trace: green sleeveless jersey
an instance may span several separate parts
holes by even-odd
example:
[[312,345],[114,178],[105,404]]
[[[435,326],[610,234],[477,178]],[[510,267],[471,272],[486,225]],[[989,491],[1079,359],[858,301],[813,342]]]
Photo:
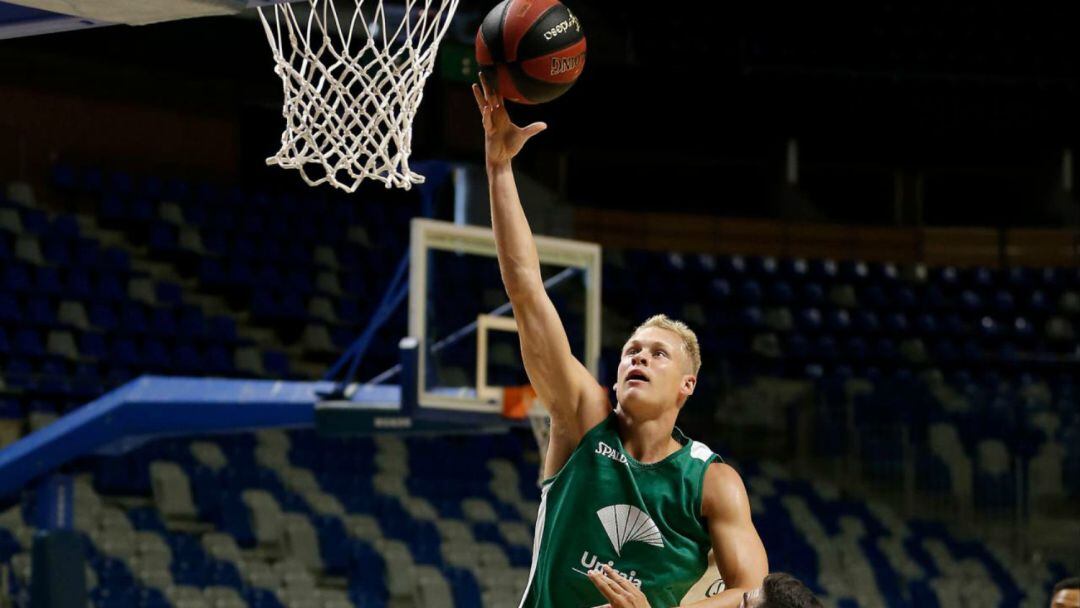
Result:
[[520,608],[590,608],[607,602],[585,574],[607,564],[641,589],[653,608],[676,607],[689,589],[700,579],[707,567],[711,543],[701,511],[703,480],[708,465],[719,458],[705,444],[687,439],[676,427],[672,435],[683,447],[658,463],[643,464],[626,455],[617,430],[617,417],[613,412],[606,420],[587,432],[562,469],[543,483],[529,581]]

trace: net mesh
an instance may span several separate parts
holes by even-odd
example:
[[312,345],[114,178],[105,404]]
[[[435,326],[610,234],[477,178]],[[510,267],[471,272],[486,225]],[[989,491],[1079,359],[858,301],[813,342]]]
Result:
[[389,187],[409,188],[424,181],[424,177],[410,169],[412,126],[440,42],[456,10],[459,0],[407,0],[393,4],[379,0],[341,0],[338,4],[325,0],[309,0],[293,5],[286,3],[258,10],[275,59],[275,71],[282,80],[284,95],[282,114],[286,123],[278,152],[267,159],[267,164],[298,170],[308,185],[329,184],[350,193],[366,179],[379,180]]

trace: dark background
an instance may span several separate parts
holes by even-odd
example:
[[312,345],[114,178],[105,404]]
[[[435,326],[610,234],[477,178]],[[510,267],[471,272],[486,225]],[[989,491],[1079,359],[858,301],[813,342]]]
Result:
[[[1063,226],[1076,224],[1077,202],[1060,188],[1063,150],[1076,147],[1079,69],[1075,3],[1008,5],[977,2],[830,3],[780,2],[671,4],[569,1],[584,25],[589,43],[589,60],[581,81],[563,98],[541,107],[511,109],[517,121],[546,120],[551,128],[532,142],[519,164],[581,206],[887,225]],[[261,161],[275,150],[280,131],[280,89],[260,23],[250,18],[209,18],[139,27],[122,26],[0,42],[0,85],[162,108],[172,113],[222,119],[236,128],[235,170],[251,180],[295,180]],[[465,84],[445,81],[437,68],[428,85],[415,132],[414,158],[439,157],[480,161],[480,135],[473,102]],[[482,15],[494,3],[463,0],[445,44],[469,44]],[[784,186],[784,158],[791,139],[798,141],[799,187]],[[18,124],[20,118],[0,99],[4,122]]]

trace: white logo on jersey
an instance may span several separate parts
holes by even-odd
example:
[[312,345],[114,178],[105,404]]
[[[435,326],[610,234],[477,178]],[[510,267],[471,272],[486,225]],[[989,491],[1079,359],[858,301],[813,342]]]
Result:
[[621,550],[625,544],[632,542],[641,542],[658,547],[664,547],[662,535],[655,523],[648,515],[633,505],[619,504],[602,508],[597,513],[612,544],[617,554],[621,556]]
[[601,441],[598,443],[594,453],[601,455],[621,463],[626,464],[628,459],[623,454]]
[[[602,572],[604,563],[598,559],[597,555],[591,554],[588,550],[584,551],[580,561],[581,565],[586,570],[582,571],[572,567],[573,571],[586,576],[592,571]],[[642,580],[636,576],[637,574],[636,570],[631,570],[627,573],[616,569],[614,561],[609,561],[605,564],[614,569],[616,573],[623,577],[640,589],[642,586]]]

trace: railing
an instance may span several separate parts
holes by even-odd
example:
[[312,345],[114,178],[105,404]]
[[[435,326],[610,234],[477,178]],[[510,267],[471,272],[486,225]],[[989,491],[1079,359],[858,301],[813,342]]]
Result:
[[[766,458],[781,461],[801,478],[831,483],[853,499],[879,501],[890,506],[902,518],[940,521],[966,537],[993,540],[1012,548],[1018,556],[1029,556],[1037,551],[1047,555],[1073,557],[1076,552],[1051,534],[1038,533],[1051,521],[1080,521],[1080,505],[1066,493],[1056,496],[1033,496],[1031,481],[1034,466],[1029,455],[1023,454],[1025,429],[1034,426],[1031,420],[1022,420],[1003,438],[1009,453],[995,465],[1002,474],[995,476],[978,473],[987,463],[973,447],[983,438],[968,438],[968,449],[956,444],[960,458],[944,459],[932,446],[932,417],[920,416],[917,407],[878,412],[879,418],[870,420],[858,401],[880,399],[865,382],[850,380],[839,400],[805,382],[803,391],[791,390],[791,380],[777,380],[787,386],[774,391],[768,388],[768,379],[757,379],[754,387],[731,390],[717,410],[719,440],[734,458]],[[907,398],[892,387],[883,409]],[[754,411],[753,419],[739,418],[739,411]],[[761,424],[762,419],[772,419],[774,424]]]
[[644,249],[650,250],[813,258],[852,259],[875,262],[922,263],[929,265],[984,266],[994,268],[1013,266],[1066,266],[1080,264],[1080,229],[1001,229],[978,227],[945,228],[937,227],[910,228],[809,224],[664,213],[641,213],[582,208],[574,211],[575,238],[598,242],[605,247]]

